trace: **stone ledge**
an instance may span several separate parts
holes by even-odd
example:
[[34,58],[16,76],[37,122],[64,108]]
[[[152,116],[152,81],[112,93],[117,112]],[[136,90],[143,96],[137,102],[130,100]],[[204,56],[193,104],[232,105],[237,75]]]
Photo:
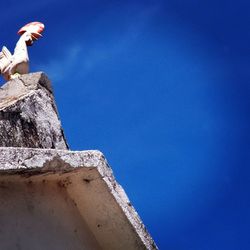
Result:
[[[36,223],[38,219],[33,217],[35,213],[30,213],[25,204],[21,204],[23,200],[27,200],[28,204],[31,204],[35,211],[39,210],[39,205],[35,201],[37,200],[36,191],[40,200],[53,190],[58,189],[58,193],[64,192],[74,205],[74,213],[79,214],[82,220],[82,224],[86,224],[85,229],[78,230],[87,232],[92,235],[91,242],[87,243],[86,249],[157,249],[152,239],[126,195],[122,187],[116,182],[111,169],[102,153],[94,150],[86,151],[71,151],[65,150],[0,147],[0,193],[4,193],[8,190],[18,188],[19,196],[26,196],[20,202],[20,206],[17,205],[20,216],[14,220],[18,220],[21,217],[27,216],[27,223]],[[5,209],[4,204],[12,204],[10,200],[15,193],[12,190],[2,203],[1,209],[4,214],[8,212],[8,208]],[[0,219],[1,226],[7,228],[10,223],[17,223],[12,221],[14,217],[10,216],[8,221]],[[8,246],[3,235],[0,234],[0,248]],[[29,229],[35,227],[34,224],[23,226],[24,233],[29,234]],[[51,207],[47,212],[53,221],[54,211]],[[24,242],[20,243],[25,250],[28,246],[29,238]],[[45,191],[46,186],[54,185],[51,191]],[[65,214],[65,221],[69,221],[70,214]],[[72,239],[75,245],[77,240],[85,236],[80,237]],[[14,230],[12,233],[14,242],[16,236]],[[27,198],[27,192],[32,192],[32,195]],[[39,231],[33,234],[45,234]],[[74,225],[69,225],[69,228],[74,228]],[[42,225],[48,229],[49,225]],[[32,190],[28,191],[31,184]],[[55,242],[54,247],[57,249],[55,244],[60,244]],[[21,192],[22,188],[24,193]]]

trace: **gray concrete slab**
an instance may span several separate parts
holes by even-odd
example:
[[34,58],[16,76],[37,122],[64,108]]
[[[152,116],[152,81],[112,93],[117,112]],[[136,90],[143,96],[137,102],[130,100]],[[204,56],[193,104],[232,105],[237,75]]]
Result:
[[98,151],[71,151],[65,150],[43,149],[0,147],[0,222],[1,226],[0,241],[0,249],[93,249],[122,249],[126,250],[139,249],[157,249],[155,244],[121,186],[115,180],[112,171],[102,153]]

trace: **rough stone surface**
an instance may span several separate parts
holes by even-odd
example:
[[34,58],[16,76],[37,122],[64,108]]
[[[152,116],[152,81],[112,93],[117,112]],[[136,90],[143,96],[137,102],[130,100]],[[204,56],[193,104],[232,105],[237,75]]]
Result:
[[0,216],[0,224],[4,229],[0,236],[0,249],[34,249],[34,243],[37,249],[106,249],[110,250],[144,249],[158,249],[153,241],[122,188],[115,180],[112,171],[102,153],[98,151],[71,151],[65,150],[0,147],[0,213],[4,216]]
[[0,146],[7,147],[19,147],[67,149],[68,147],[62,129],[53,95],[51,84],[47,76],[41,72],[23,75],[17,79],[12,80],[3,85],[0,89]]
[[123,189],[115,180],[112,171],[102,153],[98,151],[69,151],[60,123],[51,85],[46,75],[42,72],[24,75],[19,78],[8,82],[0,88],[0,216],[1,231],[0,236],[0,249],[45,249],[52,250],[84,249],[88,250],[101,249],[113,250],[144,249],[158,249],[126,195]]

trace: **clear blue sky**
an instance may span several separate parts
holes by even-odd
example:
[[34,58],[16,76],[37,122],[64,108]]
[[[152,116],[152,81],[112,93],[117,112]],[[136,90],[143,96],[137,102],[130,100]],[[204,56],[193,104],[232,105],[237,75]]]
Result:
[[53,82],[58,108],[67,139],[72,150],[99,149],[104,153],[114,171],[115,176],[125,190],[160,249],[183,250],[250,250],[250,229],[250,102],[250,2],[241,0],[236,1],[224,0],[194,1],[175,0],[163,1],[96,1],[64,1],[52,0],[30,1],[16,1],[10,0],[5,3],[0,15],[0,46],[5,45],[12,51],[18,38],[16,32],[21,26],[31,21],[40,21],[46,24],[45,36],[30,48],[31,71],[45,71]]

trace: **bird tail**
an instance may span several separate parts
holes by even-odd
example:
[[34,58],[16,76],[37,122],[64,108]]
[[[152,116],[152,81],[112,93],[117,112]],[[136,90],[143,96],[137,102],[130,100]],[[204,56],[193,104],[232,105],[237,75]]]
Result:
[[12,55],[8,49],[4,46],[3,45],[2,51],[0,53],[0,75],[4,70],[11,62]]
[[11,60],[12,55],[8,49],[4,46],[2,48],[2,52],[1,53],[9,60]]

